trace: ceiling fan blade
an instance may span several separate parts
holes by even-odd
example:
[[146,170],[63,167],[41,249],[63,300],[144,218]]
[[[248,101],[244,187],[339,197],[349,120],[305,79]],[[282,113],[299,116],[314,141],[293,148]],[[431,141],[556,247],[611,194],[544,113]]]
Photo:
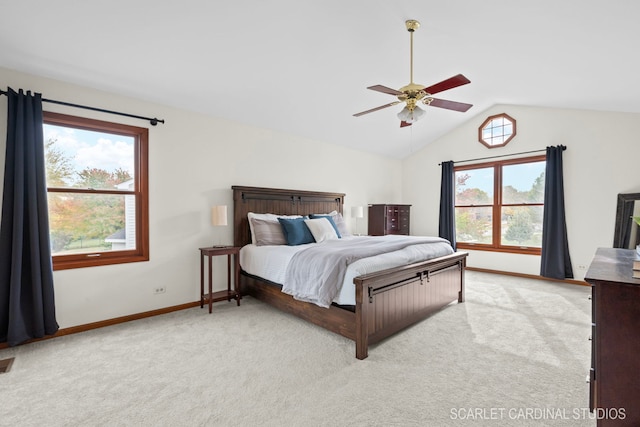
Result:
[[353,116],[357,117],[373,112],[386,108],[399,104],[402,101],[394,101],[394,102],[384,105],[368,110],[353,114]]
[[465,112],[473,106],[472,104],[469,104],[452,101],[440,99],[433,98],[429,105],[435,107],[447,109],[461,112]]
[[440,82],[424,89],[424,91],[430,94],[434,94],[440,92],[460,86],[471,82],[466,77],[461,74],[455,76]]
[[381,85],[374,85],[366,88],[368,89],[388,94],[398,96],[400,95],[404,95],[404,93],[388,87]]
[[405,121],[401,121],[400,126],[401,128],[405,127],[410,126],[413,124]]

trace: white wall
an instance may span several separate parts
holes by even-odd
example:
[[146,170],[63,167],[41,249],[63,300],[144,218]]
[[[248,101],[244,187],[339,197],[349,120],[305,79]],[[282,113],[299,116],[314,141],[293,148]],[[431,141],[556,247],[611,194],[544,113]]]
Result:
[[[345,192],[345,220],[350,221],[351,206],[365,205],[374,201],[400,199],[402,162],[265,129],[255,128],[195,113],[141,101],[0,68],[0,82],[16,90],[20,88],[42,93],[47,98],[164,119],[166,123],[150,127],[149,171],[150,187],[150,262],[58,271],[54,272],[57,318],[62,328],[94,322],[199,300],[199,247],[208,246],[222,238],[224,243],[232,243],[232,227],[215,228],[210,225],[210,209],[212,205],[227,204],[232,218],[232,185],[240,185]],[[141,126],[149,126],[144,121],[49,104],[43,104],[46,110]],[[6,125],[6,97],[0,100],[0,164],[4,164]],[[218,257],[214,265],[216,290],[226,287],[226,265],[223,257]],[[151,291],[160,285],[166,287],[166,293],[155,295]],[[359,223],[362,232],[366,218]]]
[[[570,254],[576,279],[582,279],[597,247],[612,247],[615,222],[617,194],[640,192],[640,181],[638,167],[640,156],[640,114],[620,113],[497,105],[470,118],[465,124],[403,161],[403,202],[412,204],[412,234],[437,234],[441,171],[438,164],[443,161],[455,161],[543,149],[548,146],[564,145],[568,148],[563,155],[566,212]],[[540,268],[540,256],[509,254],[480,251],[470,251],[468,266],[537,275]],[[478,142],[478,128],[488,116],[504,112],[517,120],[517,136],[505,147],[488,149]]]

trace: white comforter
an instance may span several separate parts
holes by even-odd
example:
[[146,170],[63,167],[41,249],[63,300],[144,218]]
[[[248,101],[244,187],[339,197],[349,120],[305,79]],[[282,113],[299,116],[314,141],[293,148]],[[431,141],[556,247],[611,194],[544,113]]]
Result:
[[[442,242],[438,244],[428,243],[413,244],[399,250],[356,260],[349,264],[343,279],[332,302],[344,305],[355,305],[355,288],[353,284],[353,279],[360,275],[398,266],[416,262],[453,253],[452,249],[447,240],[436,238]],[[289,263],[294,254],[310,247],[324,244],[324,242],[297,246],[263,246],[247,245],[240,250],[240,264],[243,270],[250,274],[261,277],[275,283],[284,284]],[[401,239],[411,238],[420,239],[419,237],[407,236],[391,236],[377,237],[394,243]],[[354,237],[340,239],[346,241],[356,239],[372,239],[368,236]],[[327,304],[317,304],[323,306]]]

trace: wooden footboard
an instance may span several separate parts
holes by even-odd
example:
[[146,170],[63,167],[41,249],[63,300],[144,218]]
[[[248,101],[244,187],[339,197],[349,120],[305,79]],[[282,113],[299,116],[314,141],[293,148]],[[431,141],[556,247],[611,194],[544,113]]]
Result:
[[354,279],[356,290],[356,303],[355,312],[333,306],[327,309],[313,304],[296,300],[289,295],[282,293],[278,287],[246,274],[241,274],[241,287],[244,294],[248,294],[277,308],[355,341],[356,345],[356,358],[361,359],[367,358],[369,346],[425,318],[454,301],[464,302],[464,272],[467,253],[456,253],[444,257],[361,276]]
[[404,328],[425,318],[454,301],[464,302],[464,275],[467,253],[462,252],[439,258],[414,264],[360,276],[354,279],[356,287],[356,358],[361,359],[367,358],[369,345],[377,342]]

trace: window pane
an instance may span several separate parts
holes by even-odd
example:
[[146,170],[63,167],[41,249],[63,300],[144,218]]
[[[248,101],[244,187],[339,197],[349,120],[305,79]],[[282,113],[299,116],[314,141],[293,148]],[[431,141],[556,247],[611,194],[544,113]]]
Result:
[[543,206],[512,206],[510,207],[503,207],[501,222],[501,244],[511,246],[537,247],[541,247],[542,235],[542,230]]
[[44,124],[45,152],[47,186],[62,188],[125,189],[134,178],[134,137],[48,124]]
[[480,169],[473,169],[457,171],[455,174],[456,192],[455,197],[455,206],[485,205],[493,205],[494,175],[494,168],[482,168]]
[[132,250],[136,248],[135,196],[128,195],[83,194],[67,193],[48,193],[50,233],[52,249],[52,255],[60,255],[121,250]]
[[456,230],[456,242],[492,244],[492,207],[474,207],[470,208],[455,208]]
[[512,135],[513,131],[513,125],[510,123],[505,123],[504,128],[504,137],[508,137]]
[[509,165],[505,165],[503,169],[502,204],[544,203],[544,192],[545,170],[546,162],[540,162],[528,163]]

